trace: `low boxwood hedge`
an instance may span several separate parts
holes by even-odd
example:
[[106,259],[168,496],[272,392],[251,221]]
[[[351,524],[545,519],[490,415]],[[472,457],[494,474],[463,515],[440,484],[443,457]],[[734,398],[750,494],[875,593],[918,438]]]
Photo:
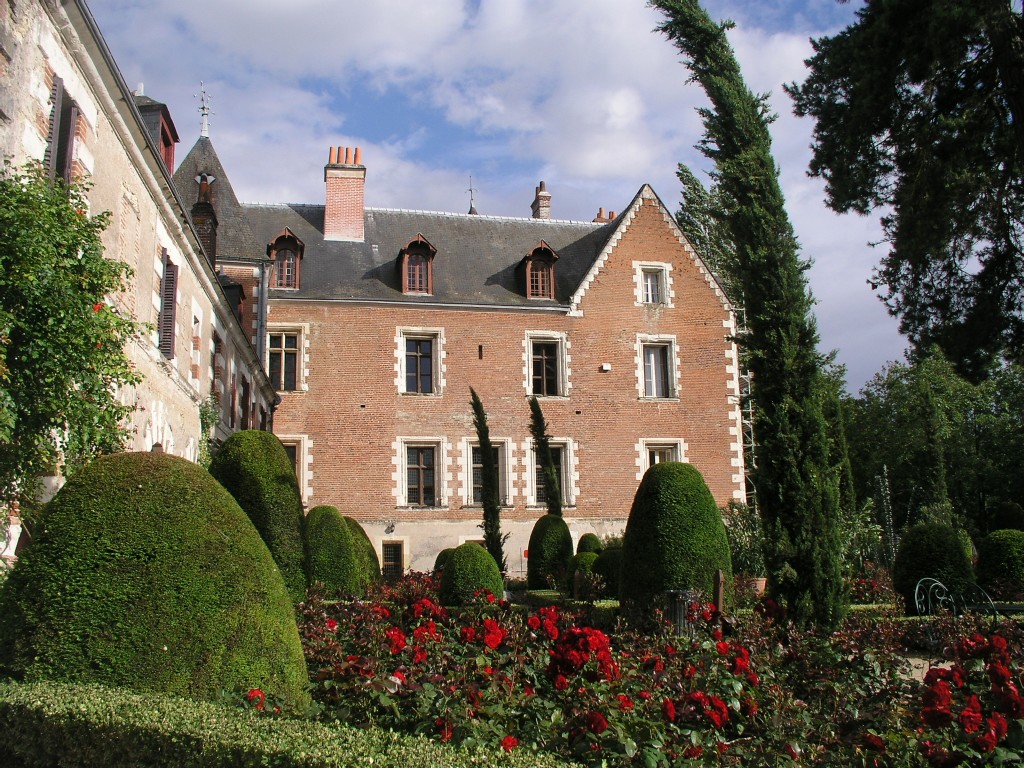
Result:
[[53,683],[20,684],[0,681],[0,730],[3,734],[3,765],[14,768],[45,765],[66,768],[134,768],[139,765],[174,768],[242,768],[272,766],[279,768],[362,768],[367,765],[376,768],[466,768],[487,766],[553,768],[566,765],[554,756],[535,752],[521,747],[505,754],[497,745],[469,750],[378,729],[358,729],[297,719],[274,718],[252,711],[161,695],[128,693],[122,689]]

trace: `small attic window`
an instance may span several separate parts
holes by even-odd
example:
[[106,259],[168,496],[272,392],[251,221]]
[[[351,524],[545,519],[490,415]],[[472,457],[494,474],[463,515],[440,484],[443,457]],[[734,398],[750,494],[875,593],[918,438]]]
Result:
[[526,296],[532,299],[555,299],[555,274],[554,269],[555,263],[558,258],[557,254],[542,240],[525,258]]
[[437,251],[420,233],[400,251],[399,258],[403,294],[433,294],[432,266]]
[[304,244],[287,226],[267,245],[267,253],[273,264],[272,287],[277,288],[295,289],[299,287],[300,265],[304,250]]

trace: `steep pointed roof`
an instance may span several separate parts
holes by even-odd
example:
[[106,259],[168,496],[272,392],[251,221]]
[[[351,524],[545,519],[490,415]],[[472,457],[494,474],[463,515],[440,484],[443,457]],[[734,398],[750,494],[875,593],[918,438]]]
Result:
[[186,205],[194,204],[198,198],[199,185],[196,178],[204,173],[216,179],[211,188],[214,209],[218,220],[217,241],[217,259],[266,259],[266,243],[257,241],[242,205],[238,201],[225,170],[218,157],[209,137],[200,137],[176,170],[173,176],[174,183]]

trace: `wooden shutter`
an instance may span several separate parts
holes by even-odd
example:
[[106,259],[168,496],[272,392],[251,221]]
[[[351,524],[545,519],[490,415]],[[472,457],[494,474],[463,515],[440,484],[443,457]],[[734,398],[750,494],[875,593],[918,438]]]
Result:
[[161,307],[158,324],[159,347],[162,354],[169,359],[174,359],[176,311],[176,302],[178,267],[170,261],[166,248],[162,250],[163,268],[163,275],[161,283]]
[[50,178],[56,178],[58,174],[59,139],[62,110],[62,104],[64,97],[63,81],[60,77],[55,76],[51,93],[51,109],[49,121],[46,149],[44,155],[44,165]]

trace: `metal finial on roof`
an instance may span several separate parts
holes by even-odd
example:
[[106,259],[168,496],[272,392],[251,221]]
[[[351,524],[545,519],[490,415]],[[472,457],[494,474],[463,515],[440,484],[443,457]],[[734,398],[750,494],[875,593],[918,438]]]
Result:
[[470,174],[470,187],[466,190],[470,195],[470,207],[468,213],[470,215],[477,215],[478,213],[475,207],[474,202],[474,192],[476,191],[472,183],[472,177]]
[[195,97],[200,99],[201,128],[200,133],[201,137],[209,137],[209,115],[214,114],[210,107],[211,98],[205,88],[204,82],[200,81],[200,94],[194,94]]

